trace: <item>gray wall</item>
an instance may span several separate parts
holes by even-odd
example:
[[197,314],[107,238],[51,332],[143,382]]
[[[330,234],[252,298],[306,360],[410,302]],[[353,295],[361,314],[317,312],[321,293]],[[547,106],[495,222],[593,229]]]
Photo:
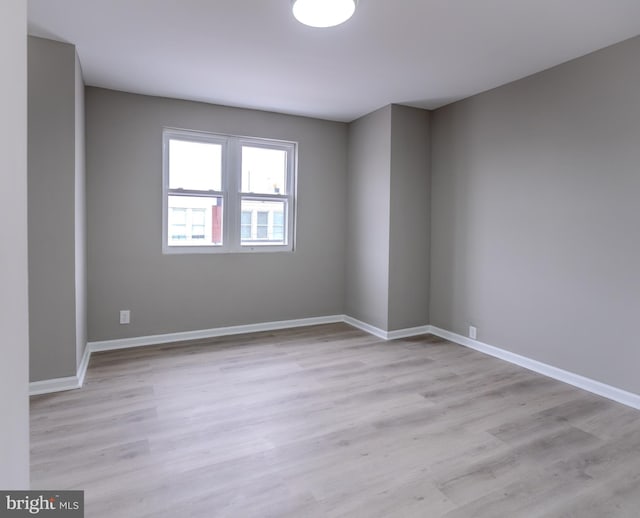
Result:
[[345,297],[346,314],[383,330],[388,330],[389,250],[389,234],[391,142],[391,106],[387,106],[349,124],[349,145],[347,235],[346,276],[347,287]]
[[[84,169],[82,162],[82,128],[77,126],[82,122],[81,89],[78,84],[75,46],[45,39],[28,37],[28,152],[29,240],[30,377],[32,381],[76,375],[77,355],[85,345],[76,341],[82,338],[82,322],[77,323],[77,318],[83,314],[83,222],[82,186]],[[76,280],[76,269],[80,275]]]
[[347,274],[346,311],[348,315],[385,331],[428,325],[429,257],[429,111],[396,105],[389,105],[351,123],[349,127],[349,177],[347,225],[348,232],[346,266]]
[[[87,196],[89,341],[113,339],[343,313],[346,186],[346,125],[300,117],[137,95],[94,88],[86,88],[87,153]],[[162,130],[164,126],[299,141],[297,239],[295,253],[162,255],[161,251],[162,163]],[[131,325],[119,325],[117,312],[122,309],[131,309]]]
[[389,330],[405,329],[429,324],[429,248],[430,188],[429,111],[392,104],[391,127],[390,223],[389,238]]
[[640,37],[622,43],[533,76],[437,110],[433,117],[431,284],[430,315],[432,324],[466,336],[469,323],[478,326],[478,340],[640,394],[640,349],[637,337],[637,324],[640,307],[640,88]]
[[0,259],[0,327],[2,331],[2,359],[0,363],[0,415],[2,419],[0,430],[0,489],[29,489],[28,346],[27,227],[27,94],[26,2],[19,0],[3,0],[0,4],[0,62],[3,68],[3,78],[0,84],[0,111],[2,118],[0,129],[0,155],[3,161],[0,170],[0,182],[3,194],[3,212],[8,219],[3,226],[4,243]]

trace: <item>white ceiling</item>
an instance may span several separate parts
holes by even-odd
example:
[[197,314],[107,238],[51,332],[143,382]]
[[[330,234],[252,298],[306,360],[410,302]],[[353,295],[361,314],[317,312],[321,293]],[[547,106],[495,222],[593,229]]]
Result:
[[620,41],[640,34],[640,0],[360,0],[354,18],[339,27],[318,30],[298,24],[291,14],[290,0],[28,0],[30,34],[76,44],[86,84],[125,91],[297,114],[348,122],[392,102],[431,109],[531,74]]

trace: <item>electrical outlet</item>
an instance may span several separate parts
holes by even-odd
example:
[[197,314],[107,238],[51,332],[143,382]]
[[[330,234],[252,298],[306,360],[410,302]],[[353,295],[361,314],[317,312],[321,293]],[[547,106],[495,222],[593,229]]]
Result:
[[130,322],[130,310],[121,310],[120,313],[120,324],[129,324]]
[[473,339],[475,340],[477,336],[477,328],[474,326],[469,326],[469,338]]

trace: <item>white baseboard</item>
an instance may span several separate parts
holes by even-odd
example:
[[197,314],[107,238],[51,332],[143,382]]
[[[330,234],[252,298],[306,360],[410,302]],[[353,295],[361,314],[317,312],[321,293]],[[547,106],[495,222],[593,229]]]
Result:
[[640,395],[629,392],[603,383],[520,355],[505,350],[434,326],[429,326],[429,333],[442,338],[500,359],[546,376],[563,382],[636,409],[640,409]]
[[344,322],[382,339],[389,340],[413,336],[426,333],[429,326],[425,326],[387,332],[366,323],[345,315],[329,315],[331,316],[316,317],[251,324],[155,335],[100,341],[88,342],[76,375],[71,377],[39,381],[30,383],[30,395],[43,394],[79,388],[83,385],[91,354],[96,352],[195,340],[250,333],[295,328],[316,325]]
[[367,323],[343,314],[342,321],[350,325],[384,340],[392,340],[425,334],[429,332],[430,326],[422,326],[390,331],[386,331]]
[[387,332],[387,340],[392,340],[410,337],[422,335],[429,333],[430,326],[426,325],[425,326],[421,326],[391,331]]
[[343,322],[384,340],[392,340],[430,333],[455,343],[520,366],[634,408],[640,409],[640,396],[600,382],[499,348],[434,326],[429,325],[391,331],[386,331],[347,315],[333,315],[329,316],[270,322],[148,336],[102,341],[88,342],[76,376],[31,382],[30,387],[30,395],[35,395],[81,388],[83,384],[91,354],[95,352],[202,339],[224,336]]
[[57,378],[32,382],[29,383],[29,394],[30,396],[70,390],[81,388],[82,385],[79,380],[78,376],[71,376],[69,377]]
[[383,330],[372,325],[349,316],[343,314],[342,321],[352,326],[370,334],[382,339],[387,340],[387,332]]
[[77,389],[82,387],[88,366],[91,354],[90,347],[86,346],[80,363],[77,369],[76,375],[74,376],[37,381],[29,383],[29,395],[31,396],[51,393]]
[[87,343],[84,350],[83,356],[77,370],[77,374],[76,376],[78,380],[79,386],[80,388],[84,383],[84,381],[91,355],[91,351]]
[[211,338],[232,335],[301,327],[341,322],[345,321],[343,315],[333,315],[331,316],[317,317],[234,326],[184,332],[102,341],[88,342],[81,361],[78,367],[76,376],[31,382],[29,388],[29,395],[37,395],[76,389],[83,386],[90,358],[93,352],[105,351],[144,346]]
[[101,341],[89,342],[87,347],[92,352],[104,351],[177,342],[212,338],[224,336],[292,328],[340,322],[344,321],[342,314],[322,317],[317,317],[243,325],[216,328],[201,330],[129,338]]

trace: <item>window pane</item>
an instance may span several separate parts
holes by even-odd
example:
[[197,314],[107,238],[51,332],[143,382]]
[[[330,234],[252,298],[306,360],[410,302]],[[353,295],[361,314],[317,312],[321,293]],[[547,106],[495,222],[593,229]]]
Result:
[[170,211],[170,220],[175,224],[186,224],[186,208],[180,208],[172,207]]
[[192,222],[195,226],[195,224],[204,225],[205,221],[205,217],[206,211],[205,209],[201,209],[195,208],[193,209],[192,210]]
[[179,208],[171,208],[169,218],[169,235],[171,239],[176,240],[181,240],[186,239],[186,209]]
[[242,146],[242,192],[249,193],[272,194],[286,194],[286,181],[287,153],[283,150],[246,146]]
[[192,209],[191,226],[191,238],[195,240],[204,240],[206,236],[205,233],[205,217],[206,211],[203,209]]
[[248,211],[241,211],[241,239],[251,239],[252,235],[252,212]]
[[[286,216],[286,202],[282,201],[267,201],[242,199],[241,244],[245,246],[266,245],[282,245],[286,244],[285,226]],[[255,216],[254,220],[248,219],[249,224],[245,224],[244,215],[246,213],[250,215],[255,212]]]
[[257,218],[256,237],[259,239],[268,239],[268,222],[269,212],[259,211],[257,214]]
[[218,144],[170,139],[169,144],[169,189],[208,190],[221,191],[222,163],[222,146]]
[[168,196],[168,246],[211,246],[222,245],[222,197]]
[[273,238],[277,240],[284,240],[284,212],[274,212],[273,233]]
[[170,239],[175,240],[186,240],[187,236],[186,235],[186,225],[175,225],[175,224],[171,226],[170,233]]

